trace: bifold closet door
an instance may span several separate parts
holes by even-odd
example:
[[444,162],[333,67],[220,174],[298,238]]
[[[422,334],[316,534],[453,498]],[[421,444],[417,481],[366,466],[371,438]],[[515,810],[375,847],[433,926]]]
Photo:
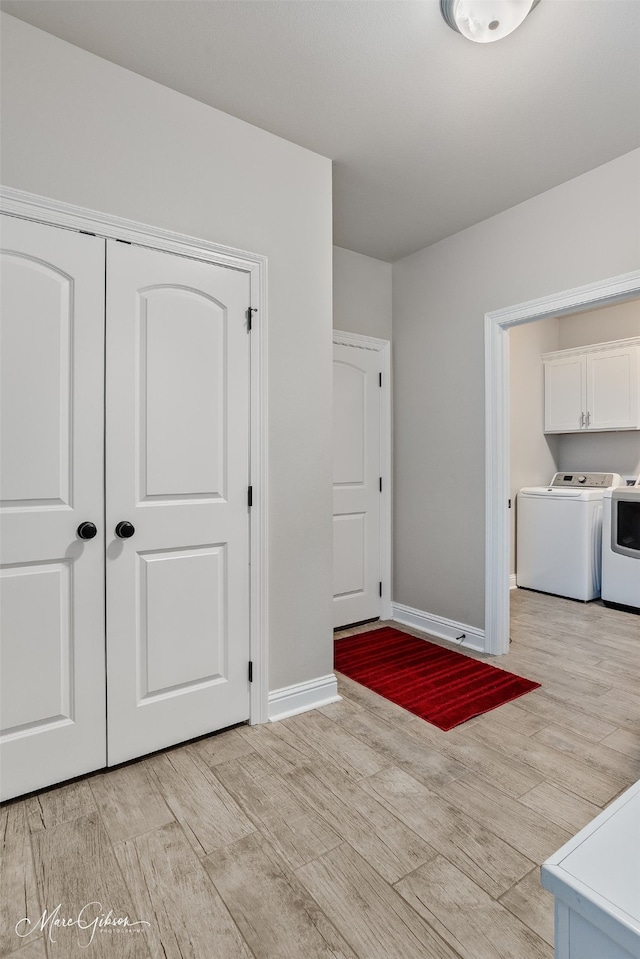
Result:
[[104,516],[103,489],[104,239],[5,216],[0,216],[1,276],[0,321],[1,392],[0,458],[0,653],[1,657],[0,744],[1,799],[6,799],[105,766],[106,754],[104,616]]
[[248,273],[114,241],[107,241],[106,449],[108,761],[111,765],[249,718],[249,510],[248,506],[250,349],[246,312],[251,300]]

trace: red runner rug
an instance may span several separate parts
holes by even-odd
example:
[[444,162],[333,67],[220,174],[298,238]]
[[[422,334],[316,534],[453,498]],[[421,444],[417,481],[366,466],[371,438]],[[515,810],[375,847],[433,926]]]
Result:
[[343,674],[445,731],[481,714],[515,699],[541,685],[534,682],[457,652],[409,635],[391,627],[377,629],[334,641],[335,668]]

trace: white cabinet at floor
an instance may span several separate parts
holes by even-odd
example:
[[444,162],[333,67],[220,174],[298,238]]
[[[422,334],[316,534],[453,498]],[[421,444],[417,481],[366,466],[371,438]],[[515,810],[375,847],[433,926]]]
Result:
[[555,959],[638,959],[640,953],[640,781],[623,794],[555,854],[543,864],[541,872],[542,886],[555,895]]
[[573,350],[565,350],[543,355],[545,382],[545,432],[550,433],[640,429],[640,336]]

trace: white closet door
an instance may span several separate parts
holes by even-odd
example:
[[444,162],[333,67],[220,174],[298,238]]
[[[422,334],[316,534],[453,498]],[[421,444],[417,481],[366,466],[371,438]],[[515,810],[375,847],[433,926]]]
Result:
[[[108,760],[111,765],[249,718],[249,512],[247,498],[249,479],[249,337],[245,313],[250,303],[249,274],[169,254],[108,240],[107,261],[107,381],[106,400]],[[135,528],[130,538],[118,538],[114,529],[123,521]]]
[[334,628],[380,616],[380,589],[381,571],[380,548],[380,352],[338,344],[334,344],[333,381],[334,411],[333,532],[334,581]]
[[[1,259],[0,586],[1,685],[0,730],[1,799],[5,799],[105,766],[105,725],[103,454],[104,273],[104,239],[2,216]],[[76,531],[82,522],[96,525],[96,537],[82,541]]]

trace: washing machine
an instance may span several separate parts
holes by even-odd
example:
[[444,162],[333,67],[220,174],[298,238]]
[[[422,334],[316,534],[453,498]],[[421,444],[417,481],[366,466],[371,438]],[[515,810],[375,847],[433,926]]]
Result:
[[624,608],[640,613],[640,475],[634,485],[605,491],[603,509],[602,560],[602,599],[605,605]]
[[602,553],[601,543],[602,529],[603,499],[606,490],[620,485],[623,479],[616,473],[581,473],[557,472],[548,487],[525,487],[519,491],[516,503],[516,581],[518,586],[588,602],[600,596]]

